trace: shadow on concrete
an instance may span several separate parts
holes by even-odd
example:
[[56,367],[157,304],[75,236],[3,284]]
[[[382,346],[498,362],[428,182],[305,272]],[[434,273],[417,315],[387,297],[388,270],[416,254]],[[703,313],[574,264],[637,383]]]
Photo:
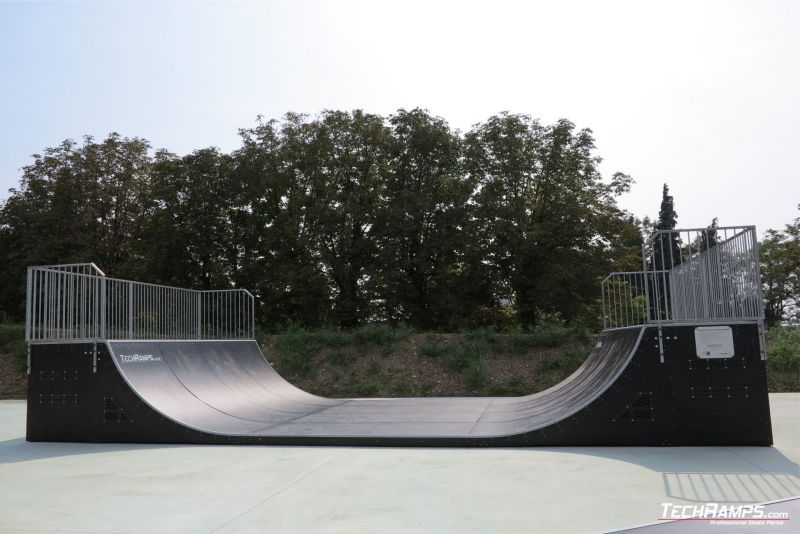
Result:
[[142,450],[185,447],[190,447],[196,445],[150,444],[129,444],[42,442],[29,442],[22,438],[0,441],[0,465],[67,456],[125,451],[132,450]]
[[577,448],[549,449],[556,452],[595,456],[638,465],[660,474],[666,495],[673,499],[691,502],[753,503],[770,501],[800,496],[800,466],[774,447],[682,447],[646,448],[636,447],[596,448]]

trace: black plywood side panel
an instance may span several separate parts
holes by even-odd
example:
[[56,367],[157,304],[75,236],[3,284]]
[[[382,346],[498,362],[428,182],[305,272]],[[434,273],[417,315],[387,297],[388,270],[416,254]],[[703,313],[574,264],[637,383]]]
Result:
[[[97,344],[97,372],[93,372],[93,344],[55,344],[33,345],[28,407],[27,440],[36,441],[385,446],[592,446],[767,445],[772,443],[765,366],[760,357],[756,324],[732,325],[736,356],[728,361],[700,361],[695,355],[694,326],[662,327],[664,358],[661,362],[657,327],[606,333],[580,370],[561,384],[542,393],[517,398],[389,399],[326,399],[305,393],[286,382],[269,366],[254,344],[246,342],[210,342],[198,343],[145,342],[118,346],[122,351],[152,358],[125,367],[105,344]],[[437,434],[415,435],[411,429],[437,427]]]

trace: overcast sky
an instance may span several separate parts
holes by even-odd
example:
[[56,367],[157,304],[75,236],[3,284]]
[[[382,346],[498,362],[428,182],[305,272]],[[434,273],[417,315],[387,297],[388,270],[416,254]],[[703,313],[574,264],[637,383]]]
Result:
[[155,146],[182,153],[210,145],[229,151],[238,147],[237,129],[254,125],[256,116],[279,117],[288,111],[315,113],[323,109],[356,109],[388,115],[398,108],[424,107],[462,130],[502,110],[528,114],[548,122],[564,117],[594,131],[605,176],[622,170],[638,182],[620,204],[639,217],[657,214],[662,183],[671,185],[681,226],[705,226],[717,215],[722,225],[755,224],[760,228],[781,227],[799,215],[800,189],[800,1],[717,2],[513,2],[489,1],[306,2],[288,1],[257,3],[0,4],[0,199],[19,182],[20,168],[31,161],[30,155],[67,138],[102,137],[112,131],[148,139]]

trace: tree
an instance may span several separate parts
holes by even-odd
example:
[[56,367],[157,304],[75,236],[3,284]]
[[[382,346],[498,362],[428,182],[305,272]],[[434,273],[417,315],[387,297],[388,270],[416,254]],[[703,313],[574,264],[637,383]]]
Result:
[[316,130],[304,115],[288,114],[280,121],[260,122],[255,128],[241,131],[243,147],[234,153],[235,172],[244,189],[249,220],[240,239],[245,248],[240,279],[243,285],[253,289],[259,301],[259,320],[273,329],[293,323],[317,327],[331,320],[331,291],[317,245],[318,211],[314,206],[320,200],[315,197],[315,162],[309,152]]
[[140,235],[150,170],[149,144],[144,139],[123,137],[113,133],[100,143],[87,136],[81,146],[70,140],[33,156],[33,163],[24,167],[19,189],[12,189],[9,197],[0,209],[0,260],[3,266],[4,283],[0,292],[2,309],[20,318],[23,311],[26,267],[30,265],[95,261],[105,269],[118,275],[127,276],[133,272],[137,260],[134,246]]
[[148,201],[149,212],[145,226],[145,236],[142,255],[147,258],[145,265],[150,278],[162,283],[207,289],[230,287],[234,266],[225,251],[232,239],[230,214],[232,195],[229,173],[230,160],[213,147],[196,151],[182,158],[163,150],[156,153]]
[[402,320],[424,329],[447,324],[453,314],[459,313],[459,273],[462,268],[466,235],[467,203],[473,188],[460,172],[460,140],[443,119],[432,116],[422,109],[400,110],[388,119],[392,129],[388,164],[373,232],[378,258],[372,277],[376,292],[382,304],[381,316],[392,321]]
[[466,137],[465,166],[469,175],[476,183],[475,216],[485,249],[484,261],[489,266],[496,299],[507,298],[513,302],[520,324],[533,326],[539,312],[557,312],[569,319],[577,318],[596,300],[598,279],[609,263],[608,253],[620,245],[619,237],[629,225],[624,222],[624,214],[616,205],[616,197],[628,190],[632,179],[621,173],[615,174],[609,183],[604,183],[597,168],[600,159],[593,154],[594,140],[589,129],[576,131],[572,122],[562,120],[546,127],[528,116],[503,113],[474,128]]
[[704,230],[698,232],[695,238],[682,249],[682,258],[687,258],[692,254],[701,253],[716,246],[719,242],[718,227],[718,218],[714,217],[711,224]]
[[368,293],[370,272],[376,257],[373,229],[387,170],[388,148],[392,137],[382,117],[357,110],[351,113],[339,111],[326,111],[308,124],[309,132],[308,142],[301,148],[302,163],[294,169],[298,176],[310,182],[309,213],[314,222],[313,234],[323,271],[328,279],[333,301],[333,311],[340,327],[353,327],[371,316],[372,295]]
[[668,270],[681,263],[681,244],[680,235],[676,232],[670,232],[676,228],[678,215],[674,208],[674,200],[673,196],[669,194],[669,188],[666,182],[663,186],[661,204],[658,219],[655,226],[655,231],[666,231],[660,235],[652,242],[654,267],[656,271]]
[[766,232],[766,236],[759,247],[762,281],[764,290],[765,308],[765,318],[769,327],[784,321],[800,322],[800,216],[781,231],[771,229]]
[[598,318],[599,281],[608,271],[637,269],[642,223],[617,206],[617,198],[629,189],[632,179],[620,172],[605,180],[599,173],[592,134],[563,119],[549,126],[527,116],[504,113],[490,118],[464,135],[426,111],[414,108],[383,117],[358,111],[326,111],[314,117],[290,113],[278,121],[259,121],[253,128],[240,131],[242,146],[229,154],[212,147],[181,156],[164,149],[151,153],[148,141],[111,134],[102,141],[65,142],[38,155],[24,169],[20,185],[0,207],[0,312],[23,317],[26,265],[94,261],[114,276],[199,288],[247,287],[255,292],[258,322],[274,330],[293,322],[309,326],[336,324],[347,329],[369,321],[408,322],[422,329],[517,323],[532,327],[542,313],[555,313],[572,322]]

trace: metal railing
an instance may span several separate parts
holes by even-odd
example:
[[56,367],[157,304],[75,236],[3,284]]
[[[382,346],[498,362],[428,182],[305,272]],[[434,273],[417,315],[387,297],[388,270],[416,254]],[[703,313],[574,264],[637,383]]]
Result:
[[29,267],[27,277],[26,322],[26,339],[29,343],[46,342],[94,342],[104,340],[135,339],[176,339],[197,340],[220,339],[253,339],[255,335],[253,294],[244,289],[209,290],[202,291],[109,278],[93,264],[62,265]]
[[604,328],[609,329],[641,325],[652,323],[763,321],[763,301],[755,226],[740,227],[702,228],[658,231],[649,237],[643,246],[643,271],[612,273],[602,281],[601,288]]
[[694,254],[671,270],[669,290],[669,321],[745,319],[756,320],[763,318],[763,309],[755,233],[753,229],[746,229],[717,242],[715,246]]
[[647,323],[647,303],[645,277],[645,272],[617,272],[609,274],[601,283],[601,294],[603,313],[603,321],[604,329],[622,328]]

